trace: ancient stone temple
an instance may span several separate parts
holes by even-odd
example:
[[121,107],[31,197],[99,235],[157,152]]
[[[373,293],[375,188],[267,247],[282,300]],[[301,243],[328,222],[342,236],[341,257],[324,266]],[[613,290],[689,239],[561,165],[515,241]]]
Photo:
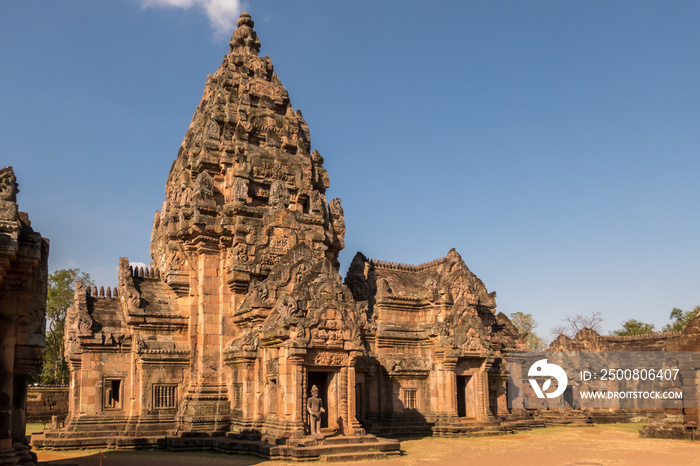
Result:
[[403,265],[368,259],[358,252],[343,284],[337,256],[344,246],[345,224],[340,199],[326,199],[329,178],[319,152],[311,149],[309,129],[300,111],[294,110],[269,58],[259,56],[260,44],[249,15],[243,13],[220,68],[207,78],[204,93],[167,179],[165,202],[155,216],[151,241],[151,268],[132,268],[126,258],[120,259],[118,288],[89,290],[77,285],[74,305],[68,314],[66,344],[71,366],[71,407],[64,429],[47,432],[41,446],[150,445],[205,447],[215,442],[217,450],[247,449],[269,457],[317,457],[334,443],[312,437],[307,402],[315,385],[324,408],[320,426],[325,435],[349,437],[344,443],[372,443],[377,450],[397,450],[398,442],[384,442],[368,434],[417,428],[438,434],[464,432],[470,423],[492,424],[499,414],[506,414],[504,357],[509,349],[524,349],[523,339],[503,314],[495,314],[495,297],[468,268],[454,249],[445,257],[423,265]]
[[44,343],[49,241],[33,230],[27,214],[19,211],[16,197],[19,190],[12,167],[0,168],[0,465],[31,464],[36,463],[36,457],[31,453],[25,437],[28,378],[40,357]]

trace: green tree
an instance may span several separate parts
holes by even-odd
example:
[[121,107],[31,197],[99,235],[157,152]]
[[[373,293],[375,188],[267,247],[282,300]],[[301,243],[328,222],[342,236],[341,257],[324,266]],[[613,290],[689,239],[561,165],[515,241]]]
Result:
[[40,375],[38,380],[43,384],[63,384],[68,382],[69,372],[64,352],[64,346],[63,342],[66,314],[66,310],[73,304],[75,281],[81,281],[87,286],[93,286],[89,274],[81,272],[76,268],[71,269],[59,269],[49,276],[46,311],[47,323],[46,340],[42,358],[40,362],[41,368],[37,371]]
[[513,312],[510,316],[511,321],[520,333],[527,333],[526,341],[529,351],[541,351],[547,348],[545,341],[533,331],[537,324],[537,323],[531,314],[520,312]]
[[654,325],[652,324],[644,323],[635,319],[630,319],[622,324],[622,329],[613,331],[612,334],[619,336],[626,336],[648,334],[654,332]]
[[692,320],[700,313],[700,306],[696,306],[692,311],[684,311],[678,308],[674,308],[671,312],[669,317],[673,322],[663,327],[663,331],[680,331]]

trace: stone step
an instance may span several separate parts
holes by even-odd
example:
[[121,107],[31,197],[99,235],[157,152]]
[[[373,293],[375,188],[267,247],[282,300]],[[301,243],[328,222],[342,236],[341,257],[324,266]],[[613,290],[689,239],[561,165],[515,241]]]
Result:
[[501,436],[515,433],[515,430],[511,429],[503,429],[493,428],[478,430],[461,430],[455,428],[451,429],[446,429],[434,432],[434,436],[439,437],[455,438],[458,437],[480,437]]
[[366,435],[362,436],[342,436],[330,437],[326,438],[322,441],[322,445],[333,445],[353,443],[374,443],[378,442],[377,437],[372,435]]
[[367,443],[356,443],[333,445],[322,445],[307,447],[290,447],[290,455],[296,458],[310,458],[319,457],[325,455],[331,455],[347,453],[372,452],[398,451],[400,445],[398,441],[383,441],[385,442]]
[[70,450],[90,448],[125,449],[148,448],[154,448],[158,446],[158,440],[163,437],[156,436],[154,437],[119,437],[112,436],[108,437],[82,437],[58,438],[50,439],[50,443],[43,438],[32,438],[32,445],[39,448]]
[[371,430],[372,434],[379,436],[389,435],[406,436],[432,435],[432,425],[420,424],[422,425],[372,425]]
[[468,425],[489,426],[499,426],[500,424],[499,422],[495,421],[487,421],[471,419],[461,419],[460,418],[459,423],[463,425]]
[[534,428],[542,428],[546,427],[546,423],[541,420],[536,421],[510,421],[502,423],[502,427],[504,427],[508,430],[530,430]]
[[515,433],[511,430],[505,430],[501,429],[499,430],[486,430],[471,432],[466,437],[483,437],[500,436]]
[[348,453],[324,455],[320,457],[320,461],[331,462],[337,462],[354,461],[376,459],[386,458],[388,456],[401,454],[397,451],[390,452],[364,452]]

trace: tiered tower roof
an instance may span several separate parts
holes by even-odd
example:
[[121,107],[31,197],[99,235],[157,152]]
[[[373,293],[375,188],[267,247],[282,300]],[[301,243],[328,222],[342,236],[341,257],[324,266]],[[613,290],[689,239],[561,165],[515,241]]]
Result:
[[345,230],[343,212],[338,199],[327,202],[325,195],[329,182],[320,153],[311,150],[309,129],[300,111],[293,109],[287,92],[274,72],[270,57],[259,57],[260,42],[253,28],[254,22],[246,12],[240,16],[230,44],[230,49],[218,70],[207,78],[202,100],[196,110],[166,184],[166,200],[154,220],[151,253],[155,266],[163,277],[176,288],[186,286],[187,264],[201,248],[225,250],[228,283],[244,292],[251,277],[264,278],[272,267],[295,243],[304,242],[316,253],[337,263],[338,252],[343,248]]

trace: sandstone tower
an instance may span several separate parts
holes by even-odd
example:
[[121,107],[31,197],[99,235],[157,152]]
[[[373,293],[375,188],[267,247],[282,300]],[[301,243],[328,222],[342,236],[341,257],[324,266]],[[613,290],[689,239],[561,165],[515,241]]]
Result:
[[[165,445],[175,449],[194,441],[200,448],[249,449],[271,457],[308,458],[320,453],[310,448],[307,402],[312,386],[317,386],[326,411],[320,426],[327,432],[367,441],[367,432],[425,431],[440,434],[465,432],[464,418],[485,425],[506,414],[504,358],[509,350],[523,347],[523,339],[504,315],[495,313],[495,298],[452,249],[446,257],[421,265],[396,264],[356,255],[344,284],[338,269],[338,255],[344,245],[345,223],[340,201],[325,199],[329,181],[320,153],[311,150],[309,130],[299,110],[295,111],[268,57],[259,57],[260,46],[250,16],[244,13],[239,19],[226,57],[217,71],[207,78],[204,93],[167,179],[165,202],[155,217],[151,242],[152,267],[143,269],[132,268],[126,258],[120,259],[118,288],[86,290],[77,285],[74,305],[68,314],[66,340],[71,369],[71,406],[65,429],[49,432],[36,444],[66,447],[94,445]],[[394,452],[399,444],[372,439],[372,443]]]
[[[203,95],[166,182],[166,200],[154,221],[151,252],[156,271],[177,294],[179,304],[189,316],[188,339],[193,344],[191,384],[185,418],[189,427],[202,427],[199,410],[228,412],[222,370],[222,349],[227,340],[240,335],[242,329],[234,323],[233,310],[239,307],[250,286],[265,279],[290,249],[302,243],[308,246],[316,259],[328,259],[336,269],[345,231],[341,200],[326,201],[325,192],[329,185],[328,176],[322,165],[323,159],[317,151],[311,152],[309,130],[299,110],[295,111],[268,57],[259,57],[260,44],[249,15],[243,14],[238,21],[228,54],[217,71],[207,79]],[[222,405],[201,401],[200,394],[207,400],[215,394],[221,395]],[[207,423],[208,428],[218,428],[217,424]]]

